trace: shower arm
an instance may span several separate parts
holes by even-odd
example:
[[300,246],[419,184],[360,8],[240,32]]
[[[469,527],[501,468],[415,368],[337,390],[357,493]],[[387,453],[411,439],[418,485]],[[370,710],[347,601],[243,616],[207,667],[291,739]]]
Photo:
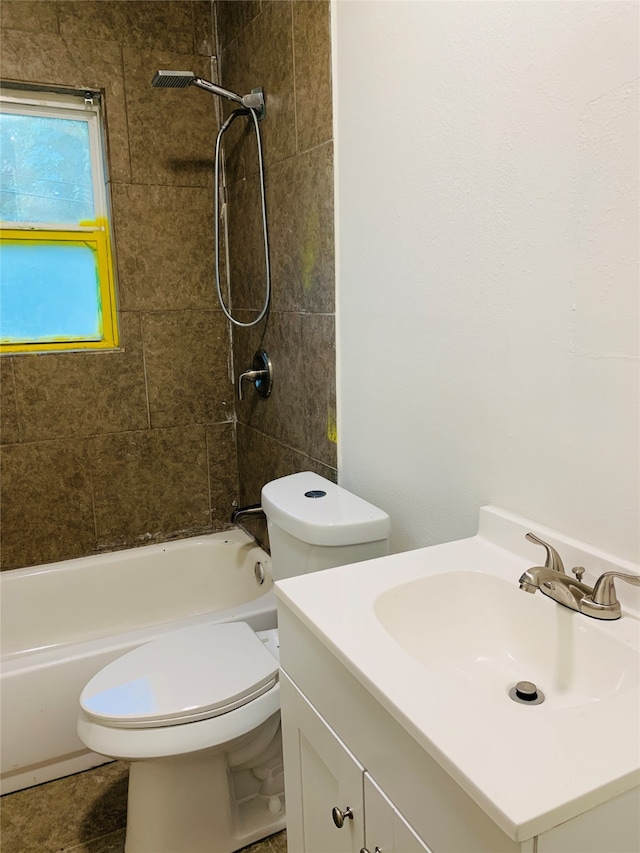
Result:
[[264,109],[264,97],[263,90],[259,88],[244,96],[240,96],[233,92],[202,78],[194,77],[192,84],[204,90],[240,104],[245,108],[254,109],[260,112]]
[[151,84],[154,88],[185,88],[194,85],[208,92],[225,98],[239,104],[244,108],[253,110],[259,121],[265,117],[265,100],[263,87],[254,88],[249,94],[241,96],[210,81],[195,75],[192,71],[180,70],[157,70],[152,79]]

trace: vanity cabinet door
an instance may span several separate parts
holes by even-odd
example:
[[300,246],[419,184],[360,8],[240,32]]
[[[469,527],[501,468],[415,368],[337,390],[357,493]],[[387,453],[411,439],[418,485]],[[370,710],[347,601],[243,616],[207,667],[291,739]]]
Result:
[[[281,672],[281,702],[287,819],[287,841],[289,853],[359,853],[364,844],[363,768],[339,738],[327,725],[285,674]],[[336,820],[343,825],[338,829],[334,820],[334,808]]]
[[366,850],[370,853],[424,853],[432,853],[366,771],[364,777],[365,830]]

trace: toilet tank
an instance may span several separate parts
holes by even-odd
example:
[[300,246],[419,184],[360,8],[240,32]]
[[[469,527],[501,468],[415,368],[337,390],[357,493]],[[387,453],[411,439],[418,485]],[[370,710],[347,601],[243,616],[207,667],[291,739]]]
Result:
[[278,580],[319,570],[388,555],[390,528],[390,518],[385,512],[335,484],[312,472],[301,472],[267,483],[262,490],[261,504],[267,519],[274,579]]

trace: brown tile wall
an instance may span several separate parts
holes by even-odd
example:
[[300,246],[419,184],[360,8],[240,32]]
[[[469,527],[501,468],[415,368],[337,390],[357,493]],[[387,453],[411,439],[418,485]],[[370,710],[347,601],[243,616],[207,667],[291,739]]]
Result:
[[[265,481],[307,468],[336,479],[333,185],[329,15],[328,0],[218,0],[218,78],[223,86],[243,92],[262,84],[267,94],[267,119],[262,123],[272,264],[272,307],[267,320],[252,330],[234,330],[232,352],[228,325],[217,305],[213,285],[213,144],[218,124],[211,100],[195,89],[177,92],[151,90],[150,77],[158,67],[188,68],[210,78],[209,58],[216,52],[213,6],[206,0],[176,2],[97,0],[3,0],[1,7],[1,75],[8,80],[102,89],[105,95],[122,344],[121,352],[2,357],[0,361],[2,468],[2,568],[14,568],[217,529],[227,524],[233,499],[255,503]],[[264,279],[255,140],[240,120],[225,138],[229,212],[229,245],[234,309],[244,321],[261,305]],[[247,399],[235,409],[231,361],[236,375],[250,365],[256,347],[266,347],[275,365],[275,390],[266,402],[247,388]]]
[[211,100],[195,89],[178,92],[151,89],[151,74],[159,67],[189,68],[208,78],[214,51],[212,4],[200,0],[128,2],[2,0],[0,7],[2,32],[1,73],[6,80],[102,89],[105,93],[112,203],[116,246],[122,351],[109,353],[74,353],[0,358],[2,447],[2,568],[11,568],[95,553],[101,550],[208,531],[226,525],[238,488],[229,328],[217,304],[213,284],[212,151],[218,121]]
[[[215,4],[220,54],[219,70],[221,85],[244,94],[260,84],[266,91],[267,115],[261,126],[266,167],[266,189],[272,265],[272,305],[267,320],[254,329],[233,329],[233,356],[236,375],[251,365],[253,354],[260,345],[266,349],[274,362],[274,386],[271,398],[261,399],[248,385],[245,401],[237,403],[240,498],[242,503],[258,502],[262,485],[273,478],[308,468],[335,480],[337,466],[335,435],[335,303],[333,206],[333,163],[329,4],[324,0],[220,0]],[[253,132],[239,119],[225,137],[229,215],[229,251],[234,309],[239,318],[247,322],[263,304],[264,271],[256,152]]]

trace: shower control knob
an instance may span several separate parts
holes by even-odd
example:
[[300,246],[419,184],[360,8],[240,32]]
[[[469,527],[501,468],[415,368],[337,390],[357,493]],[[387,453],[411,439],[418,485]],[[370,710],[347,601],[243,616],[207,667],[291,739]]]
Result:
[[336,827],[340,830],[344,825],[345,819],[353,820],[353,813],[351,807],[348,805],[344,811],[335,806],[332,810],[332,815],[333,821]]
[[258,395],[264,398],[268,397],[271,393],[273,382],[273,366],[271,360],[268,355],[263,349],[259,349],[255,354],[253,359],[252,368],[245,371],[239,376],[238,383],[238,399],[244,400],[243,389],[243,382],[248,381],[254,383]]

